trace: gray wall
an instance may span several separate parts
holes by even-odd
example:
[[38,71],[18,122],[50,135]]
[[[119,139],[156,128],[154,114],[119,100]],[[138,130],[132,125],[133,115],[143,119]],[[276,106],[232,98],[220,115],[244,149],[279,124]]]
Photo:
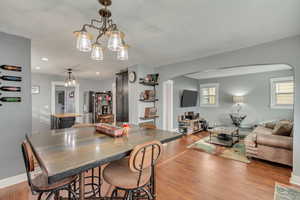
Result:
[[22,73],[0,70],[3,75],[15,75],[22,76],[23,80],[21,83],[17,83],[0,81],[4,85],[21,86],[21,94],[13,93],[1,92],[2,94],[0,97],[7,96],[22,96],[22,103],[0,103],[4,105],[0,109],[0,125],[1,129],[0,150],[0,179],[24,173],[24,164],[21,153],[20,144],[25,138],[26,133],[31,133],[31,91],[30,86],[31,74],[30,61],[31,43],[29,39],[24,38],[0,32],[0,65],[7,64],[21,66],[22,68]]
[[[50,129],[50,125],[51,103],[51,81],[64,81],[64,77],[60,76],[40,74],[32,74],[32,86],[40,86],[40,94],[32,94],[32,132],[35,133],[46,131]],[[79,79],[79,110],[81,114],[83,111],[83,105],[84,101],[83,99],[83,95],[85,91],[99,91],[112,90],[112,84],[114,80],[113,79],[103,80],[95,80]]]
[[201,116],[210,121],[219,124],[224,124],[228,125],[231,124],[231,120],[228,114],[236,111],[236,105],[233,104],[232,95],[244,95],[245,102],[242,106],[241,113],[246,114],[247,118],[244,120],[242,125],[247,126],[251,126],[259,122],[267,120],[280,119],[293,119],[293,110],[289,109],[270,109],[270,79],[273,78],[288,76],[293,76],[293,72],[290,70],[285,70],[283,71],[278,71],[244,75],[209,79],[203,80],[199,80],[199,84],[215,83],[219,83],[219,107],[200,107]]
[[[300,176],[300,105],[300,56],[300,36],[296,36],[251,47],[206,57],[184,62],[183,62],[162,66],[155,70],[160,73],[161,82],[165,81],[184,74],[196,72],[200,70],[211,69],[216,69],[224,67],[245,65],[266,64],[280,63],[287,64],[294,67],[295,77],[295,94],[294,117],[295,124],[294,129],[294,165],[293,172],[296,176]],[[162,87],[160,87],[159,94],[160,98],[162,95]],[[162,120],[160,120],[159,127],[162,127]],[[160,112],[162,105],[160,102]]]
[[180,106],[181,100],[181,98],[183,90],[191,90],[198,91],[199,89],[199,87],[198,80],[181,76],[174,79],[173,80],[173,128],[178,128],[178,116],[184,114],[184,112],[186,112],[193,111],[197,113],[200,111],[199,106],[199,102],[197,106],[193,107],[182,107]]

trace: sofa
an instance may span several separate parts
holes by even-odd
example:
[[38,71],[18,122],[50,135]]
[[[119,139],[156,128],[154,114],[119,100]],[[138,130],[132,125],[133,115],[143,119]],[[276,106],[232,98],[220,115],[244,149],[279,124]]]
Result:
[[293,122],[289,120],[282,120],[275,122],[270,122],[259,125],[245,138],[246,154],[247,157],[252,157],[270,161],[283,164],[285,165],[292,166],[293,160]]

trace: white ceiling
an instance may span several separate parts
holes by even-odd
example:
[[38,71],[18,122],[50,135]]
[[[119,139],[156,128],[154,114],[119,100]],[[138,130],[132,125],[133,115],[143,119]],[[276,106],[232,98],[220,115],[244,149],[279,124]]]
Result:
[[[130,45],[130,60],[123,62],[118,61],[113,57],[111,52],[105,51],[105,60],[100,62],[93,61],[89,58],[89,54],[78,52],[75,48],[74,38],[72,32],[79,29],[82,24],[89,22],[91,18],[98,17],[97,13],[100,6],[97,0],[0,0],[1,9],[0,16],[0,31],[32,38],[32,66],[33,72],[56,74],[61,74],[66,67],[79,65],[77,75],[83,77],[96,78],[95,71],[101,71],[100,78],[109,78],[117,71],[135,64],[145,64],[150,67],[156,67],[162,65],[183,61],[250,46],[300,34],[300,0],[191,0],[187,1],[179,0],[162,0],[158,1],[148,0],[113,0],[112,11],[114,21],[118,24],[120,29],[125,32],[127,41]],[[49,57],[49,62],[42,62],[41,57]],[[36,66],[40,67],[40,70],[35,70]]]
[[259,73],[275,71],[286,70],[291,70],[293,69],[289,66],[285,64],[275,64],[273,65],[264,65],[244,66],[231,67],[220,69],[216,69],[200,71],[200,72],[184,75],[185,77],[197,79],[205,79],[216,78],[233,76],[237,76],[242,75]]

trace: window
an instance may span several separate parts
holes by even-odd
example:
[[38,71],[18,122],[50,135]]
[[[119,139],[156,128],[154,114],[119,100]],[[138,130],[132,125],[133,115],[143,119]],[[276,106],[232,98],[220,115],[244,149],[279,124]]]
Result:
[[211,84],[201,84],[200,87],[200,106],[205,107],[214,107],[218,106],[219,102],[219,93],[218,95],[219,89],[219,84],[217,83],[213,83]]
[[271,108],[278,108],[287,109],[291,109],[293,108],[294,100],[294,84],[293,77],[283,77],[281,78],[277,78],[271,79]]

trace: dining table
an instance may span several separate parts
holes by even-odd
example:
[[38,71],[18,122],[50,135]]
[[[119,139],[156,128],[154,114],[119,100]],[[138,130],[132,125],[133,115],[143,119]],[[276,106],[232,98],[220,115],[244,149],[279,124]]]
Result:
[[[106,164],[123,158],[129,155],[135,146],[151,141],[159,141],[164,144],[183,137],[181,133],[157,129],[149,129],[141,128],[135,125],[130,125],[129,131],[126,135],[119,137],[112,137],[99,132],[93,127],[72,128],[56,130],[52,130],[48,132],[30,135],[26,135],[27,140],[31,146],[33,152],[41,168],[48,175],[48,183],[51,184],[74,175],[79,175],[79,199],[83,200],[85,192],[84,181],[84,175],[86,171]],[[154,197],[156,196],[155,183],[155,167],[152,167],[151,188],[152,186],[151,192]],[[110,199],[101,194],[101,189],[100,187],[98,199]],[[102,184],[101,180],[98,184]]]

